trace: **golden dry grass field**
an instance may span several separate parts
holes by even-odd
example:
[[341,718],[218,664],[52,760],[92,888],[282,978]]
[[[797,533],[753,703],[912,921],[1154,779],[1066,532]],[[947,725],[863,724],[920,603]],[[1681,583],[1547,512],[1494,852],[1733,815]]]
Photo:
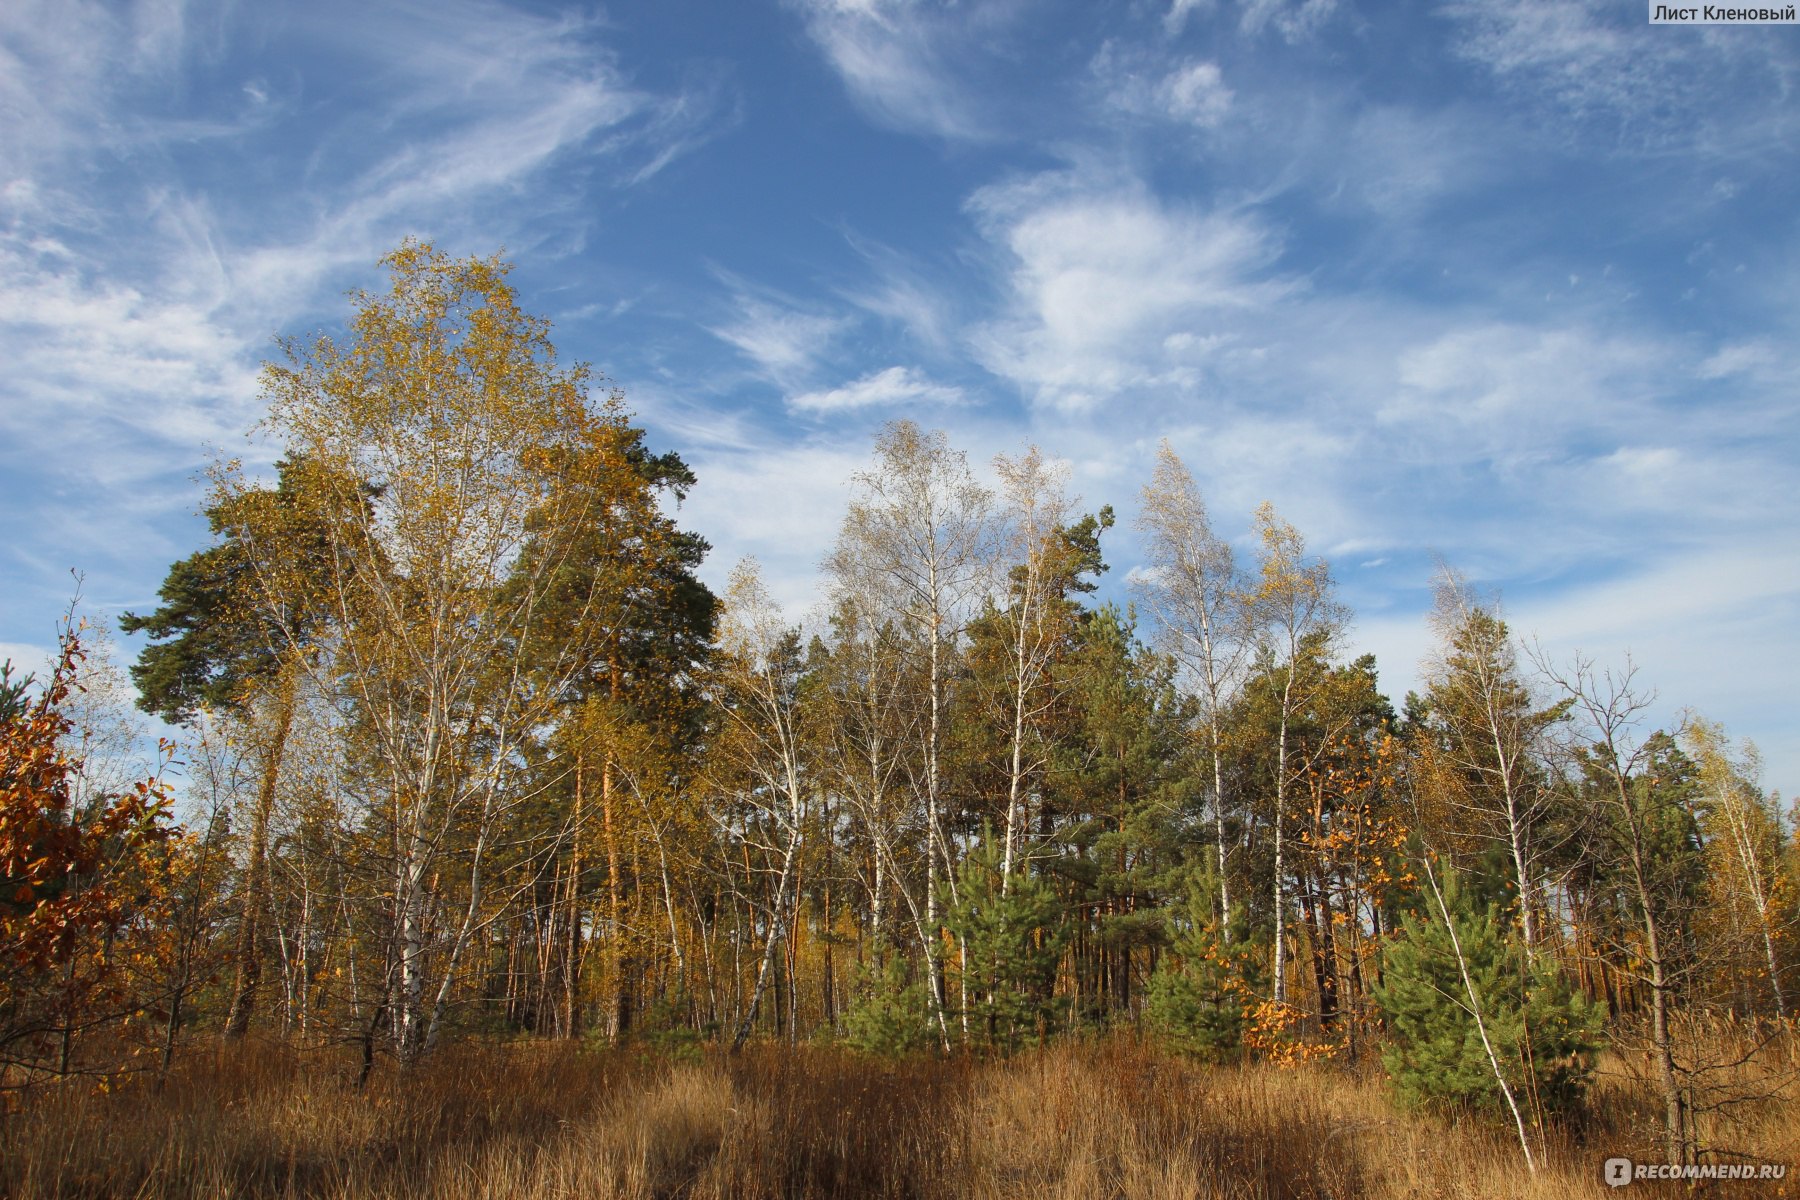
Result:
[[[1002,1060],[920,1057],[891,1063],[830,1048],[763,1046],[676,1062],[628,1049],[595,1052],[548,1044],[457,1047],[433,1057],[408,1080],[380,1070],[359,1090],[351,1058],[254,1043],[194,1050],[159,1087],[149,1077],[100,1094],[90,1086],[57,1085],[23,1097],[0,1122],[0,1194],[11,1197],[405,1198],[692,1197],[930,1197],[1158,1200],[1194,1197],[1572,1197],[1617,1194],[1601,1184],[1601,1162],[1613,1153],[1654,1159],[1655,1104],[1612,1055],[1581,1123],[1550,1135],[1538,1173],[1530,1176],[1504,1126],[1396,1111],[1376,1066],[1210,1067],[1168,1057],[1127,1037],[1040,1049]],[[1800,1164],[1800,1114],[1791,1100],[1745,1105],[1714,1121],[1713,1136],[1778,1162]],[[1797,1195],[1793,1182],[1713,1184],[1708,1195]],[[1686,1194],[1681,1185],[1636,1183],[1629,1195]]]

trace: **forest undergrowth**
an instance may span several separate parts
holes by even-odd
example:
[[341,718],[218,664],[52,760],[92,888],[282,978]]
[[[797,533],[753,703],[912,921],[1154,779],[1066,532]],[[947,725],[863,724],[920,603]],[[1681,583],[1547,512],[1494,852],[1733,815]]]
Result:
[[[1527,1172],[1510,1131],[1478,1119],[1406,1112],[1393,1106],[1377,1063],[1211,1066],[1170,1056],[1127,1036],[989,1058],[920,1056],[886,1061],[833,1047],[766,1044],[674,1057],[630,1047],[592,1051],[556,1044],[470,1044],[449,1048],[414,1068],[410,1079],[382,1066],[359,1088],[354,1056],[253,1041],[191,1049],[162,1081],[147,1075],[104,1091],[72,1081],[24,1094],[0,1123],[0,1195],[12,1197],[172,1197],[491,1198],[1030,1197],[1034,1198],[1319,1197],[1570,1197],[1606,1194],[1600,1167],[1613,1154],[1656,1160],[1656,1096],[1624,1053],[1608,1054],[1581,1120],[1550,1132],[1535,1176]],[[1765,1161],[1800,1164],[1800,1105],[1776,1099],[1705,1116],[1702,1135],[1749,1148]],[[1791,1044],[1761,1049],[1753,1069],[1773,1074],[1792,1070]],[[1793,1183],[1714,1183],[1715,1194],[1792,1194]],[[1632,1195],[1676,1194],[1682,1185],[1636,1183]]]

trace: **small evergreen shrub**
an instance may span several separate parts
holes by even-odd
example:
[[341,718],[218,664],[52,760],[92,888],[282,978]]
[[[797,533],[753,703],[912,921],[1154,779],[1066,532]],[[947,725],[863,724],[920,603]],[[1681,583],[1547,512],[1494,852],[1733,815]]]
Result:
[[1246,1009],[1251,990],[1247,980],[1254,972],[1254,957],[1243,940],[1226,937],[1213,922],[1191,927],[1176,934],[1170,952],[1162,957],[1150,981],[1144,1004],[1145,1021],[1152,1033],[1170,1050],[1215,1062],[1234,1060],[1242,1053],[1247,1024]]
[[1054,982],[1068,934],[1062,902],[1048,880],[1021,868],[1004,877],[1001,855],[991,835],[960,865],[955,896],[946,891],[945,924],[957,937],[966,956],[963,966],[971,1029],[990,1046],[1008,1050],[1047,1031],[1052,1015]]
[[844,1016],[844,1040],[856,1050],[889,1057],[897,1057],[926,1047],[933,1043],[928,986],[923,978],[910,981],[907,962],[899,953],[889,952],[884,965],[864,964],[856,969],[853,984],[854,999]]
[[639,1030],[639,1038],[657,1057],[674,1062],[700,1062],[703,1057],[703,1033],[688,1022],[691,1003],[685,991],[678,990],[655,998],[646,1009]]
[[1575,990],[1545,954],[1529,960],[1496,905],[1476,906],[1455,871],[1441,871],[1444,903],[1456,928],[1454,943],[1431,894],[1421,895],[1425,915],[1404,915],[1401,930],[1385,951],[1383,983],[1374,991],[1390,1035],[1381,1055],[1397,1097],[1408,1106],[1460,1106],[1492,1110],[1503,1106],[1503,1097],[1474,1016],[1456,952],[1461,951],[1495,1057],[1519,1104],[1551,1112],[1571,1109],[1581,1102],[1599,1043],[1601,1013]]

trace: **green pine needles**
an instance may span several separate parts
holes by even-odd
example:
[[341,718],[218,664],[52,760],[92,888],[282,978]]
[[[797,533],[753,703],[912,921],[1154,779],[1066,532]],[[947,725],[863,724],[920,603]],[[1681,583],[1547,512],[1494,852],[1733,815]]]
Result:
[[1046,1032],[1050,1021],[1056,972],[1068,938],[1062,903],[1049,881],[1017,865],[1009,876],[1002,871],[1002,852],[990,832],[957,871],[957,889],[947,906],[945,925],[956,935],[966,956],[961,973],[971,1031],[992,1047],[1009,1050]]
[[896,1058],[932,1045],[934,1031],[930,1016],[930,993],[922,971],[913,976],[903,955],[890,951],[881,965],[871,962],[857,968],[854,989],[855,998],[844,1015],[844,1034],[847,1044],[862,1052]]
[[1262,982],[1261,953],[1251,944],[1240,913],[1230,928],[1222,928],[1209,909],[1214,877],[1204,874],[1191,890],[1185,921],[1170,921],[1169,950],[1161,958],[1151,978],[1143,1007],[1147,1028],[1170,1050],[1212,1062],[1237,1061],[1243,1052],[1249,1002]]
[[1575,991],[1547,955],[1528,955],[1496,905],[1476,906],[1456,872],[1440,870],[1443,905],[1455,927],[1455,939],[1433,901],[1426,916],[1404,915],[1401,933],[1386,949],[1383,981],[1374,991],[1390,1033],[1382,1058],[1399,1100],[1409,1105],[1501,1111],[1504,1099],[1495,1070],[1495,1061],[1515,1095],[1540,1115],[1569,1110],[1580,1103],[1599,1047],[1601,1018],[1598,1008]]

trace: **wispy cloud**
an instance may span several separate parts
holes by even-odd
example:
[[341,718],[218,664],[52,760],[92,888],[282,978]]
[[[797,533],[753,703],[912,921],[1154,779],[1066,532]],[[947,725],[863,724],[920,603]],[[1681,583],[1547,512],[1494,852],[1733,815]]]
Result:
[[122,446],[118,457],[92,452],[62,467],[107,484],[126,484],[167,468],[150,449],[161,441],[195,448],[245,424],[245,399],[255,391],[243,333],[215,317],[227,296],[204,256],[184,256],[144,288],[96,279],[93,263],[8,237],[0,240],[0,345],[8,350],[10,403],[1,407],[14,468],[57,469],[53,448],[65,444],[73,423],[91,449],[107,446],[111,424],[133,433],[138,449]]
[[[131,6],[27,0],[0,8],[0,347],[9,369],[0,384],[0,449],[13,485],[0,495],[0,517],[16,523],[48,496],[67,527],[55,550],[91,571],[97,596],[146,558],[167,560],[167,527],[199,503],[193,476],[213,449],[229,453],[257,416],[257,367],[275,333],[339,313],[338,289],[367,281],[375,258],[410,233],[435,237],[457,252],[533,241],[552,220],[572,228],[595,219],[576,202],[592,178],[604,188],[640,182],[730,116],[717,85],[663,94],[634,86],[605,49],[603,26],[585,18],[543,17],[476,0],[439,5],[265,7],[152,1]],[[51,569],[44,587],[56,593],[69,562]],[[517,208],[521,187],[538,190],[528,215]],[[42,607],[51,594],[11,598]]]
[[[1800,705],[1794,700],[1789,657],[1770,650],[1786,643],[1800,614],[1800,564],[1790,555],[1772,554],[1765,539],[1722,541],[1677,555],[1659,553],[1608,579],[1578,582],[1548,594],[1524,596],[1512,605],[1515,627],[1540,639],[1553,659],[1563,663],[1577,651],[1607,664],[1620,665],[1628,655],[1642,669],[1641,683],[1656,691],[1660,700],[1650,719],[1672,728],[1683,708],[1694,707],[1756,739],[1775,762],[1800,762]],[[1769,782],[1787,789],[1792,778]]]
[[[271,336],[341,322],[343,289],[375,284],[372,260],[410,233],[457,254],[508,249],[529,306],[556,314],[558,345],[618,379],[659,445],[682,451],[701,478],[680,519],[715,543],[718,578],[739,553],[756,553],[788,606],[805,604],[871,425],[904,411],[945,427],[976,462],[1028,439],[1070,459],[1081,490],[1127,517],[1107,540],[1119,577],[1134,565],[1128,510],[1163,435],[1190,460],[1228,537],[1247,538],[1249,508],[1270,498],[1331,556],[1378,649],[1411,654],[1431,548],[1514,593],[1522,618],[1569,604],[1597,631],[1618,604],[1621,627],[1705,640],[1764,639],[1769,663],[1792,658],[1791,588],[1754,567],[1752,543],[1800,540],[1796,324],[1800,253],[1791,218],[1797,60],[1769,30],[1653,28],[1609,0],[1432,1],[1428,20],[1332,0],[1150,0],[1120,5],[1032,5],[1020,0],[784,0],[777,23],[733,13],[701,28],[652,9],[471,0],[246,4],[231,0],[19,0],[0,6],[0,496],[0,518],[25,532],[0,548],[0,635],[34,644],[60,602],[76,564],[105,605],[144,599],[168,563],[201,540],[194,470],[257,418],[257,367]],[[1715,574],[1688,599],[1632,597],[1631,588],[1682,590],[1682,562]]]
[[1211,12],[1217,0],[1170,0],[1169,7],[1163,18],[1163,27],[1166,34],[1171,37],[1177,36],[1184,31],[1190,18],[1197,13]]
[[1224,210],[1197,210],[1163,203],[1141,190],[1053,175],[981,190],[968,205],[986,235],[1002,254],[1009,312],[978,330],[974,348],[984,367],[1019,384],[1039,405],[1087,409],[1126,388],[1155,380],[1191,378],[1194,364],[1216,348],[1221,315],[1265,306],[1294,285],[1269,273],[1281,246],[1275,231],[1251,215]]
[[788,405],[796,411],[818,413],[900,406],[936,406],[960,404],[966,399],[961,389],[932,382],[908,367],[892,366],[831,390],[810,392],[790,397]]
[[107,135],[106,101],[123,80],[136,74],[129,27],[113,10],[82,0],[23,0],[0,9],[0,91],[8,118],[8,136],[0,147],[0,161],[9,175],[25,174],[72,143],[86,143]]
[[1271,28],[1289,42],[1297,42],[1315,35],[1338,10],[1337,0],[1241,0],[1240,28],[1246,33],[1255,35]]
[[815,374],[825,353],[848,323],[844,316],[797,306],[776,297],[740,291],[734,299],[732,316],[710,327],[710,333],[735,347],[755,364],[764,378],[784,386],[802,384]]
[[1502,4],[1456,0],[1440,10],[1456,23],[1458,51],[1493,74],[1498,83],[1571,138],[1603,141],[1610,150],[1657,153],[1681,152],[1734,156],[1762,153],[1791,138],[1797,122],[1791,99],[1800,66],[1766,30],[1746,28],[1683,28],[1648,25],[1641,9],[1597,0],[1523,0]]
[[1460,109],[1451,106],[1428,111],[1399,105],[1361,105],[1324,116],[1307,151],[1319,187],[1329,187],[1330,207],[1359,207],[1383,221],[1381,240],[1392,253],[1394,234],[1433,237],[1437,229],[1411,229],[1434,208],[1491,187],[1501,173],[1500,160],[1511,150],[1499,141],[1500,131]]
[[[1255,36],[1272,30],[1288,42],[1298,42],[1316,35],[1337,12],[1339,0],[1237,0],[1237,27],[1244,35]],[[1219,8],[1218,0],[1172,0],[1162,19],[1163,32],[1170,37],[1177,37],[1185,31],[1193,18],[1215,15]]]
[[56,645],[50,642],[36,643],[8,641],[0,641],[0,663],[10,663],[13,669],[11,678],[15,683],[30,674],[40,681],[48,677],[55,664]]
[[1703,380],[1741,380],[1764,386],[1784,385],[1790,388],[1800,380],[1800,359],[1791,348],[1765,339],[1754,339],[1745,341],[1732,341],[1722,346],[1698,365],[1697,374]]
[[1659,377],[1670,365],[1669,351],[1648,340],[1598,336],[1579,330],[1495,324],[1455,329],[1428,343],[1404,351],[1397,364],[1397,390],[1376,414],[1379,421],[1417,446],[1422,459],[1441,463],[1450,458],[1477,458],[1509,469],[1571,452],[1584,433],[1625,427],[1625,418],[1654,407]]
[[819,564],[835,540],[849,494],[848,482],[853,473],[867,467],[868,449],[863,443],[764,437],[742,449],[705,448],[690,458],[699,480],[683,509],[683,523],[704,532],[721,550],[709,559],[701,574],[721,594],[734,561],[743,554],[754,554],[764,566],[765,580],[787,613],[799,613],[818,597]]
[[977,95],[969,91],[967,64],[976,59],[989,31],[1013,19],[1016,4],[982,0],[960,5],[939,0],[790,0],[804,18],[807,31],[842,80],[852,99],[872,120],[892,128],[957,140],[978,140],[993,136],[994,128]]
[[1234,93],[1226,84],[1217,62],[1189,58],[1166,63],[1159,55],[1128,50],[1109,42],[1095,58],[1092,69],[1103,90],[1107,105],[1137,117],[1148,117],[1203,129],[1216,127],[1225,120],[1231,109]]
[[842,298],[859,309],[891,325],[933,353],[942,354],[951,348],[956,305],[952,290],[941,279],[933,278],[916,262],[892,248],[854,236],[849,240],[873,278],[841,289]]

